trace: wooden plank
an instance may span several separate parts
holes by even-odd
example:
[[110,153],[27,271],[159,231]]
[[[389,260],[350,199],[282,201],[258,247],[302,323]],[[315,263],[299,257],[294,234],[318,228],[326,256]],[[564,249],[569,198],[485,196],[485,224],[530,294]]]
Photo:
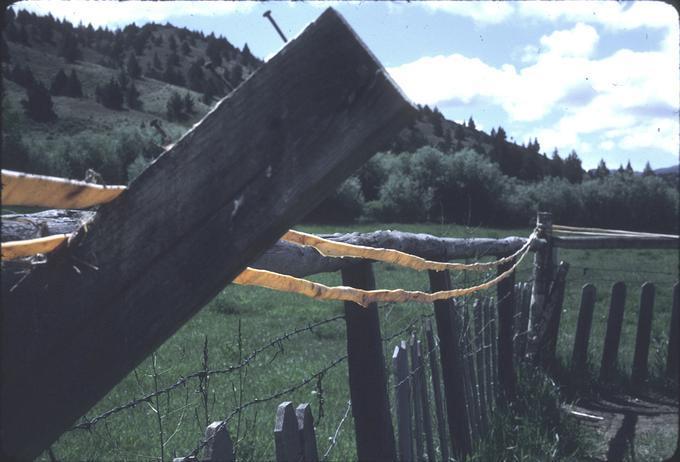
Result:
[[86,232],[83,228],[69,246],[32,271],[13,292],[3,292],[2,358],[2,405],[3,451],[15,458],[35,458],[130,371],[196,313],[234,277],[316,205],[369,156],[381,148],[413,118],[414,110],[340,15],[330,9],[211,111],[204,119],[138,177],[119,198],[101,207]]
[[[393,459],[405,462],[413,460],[413,450],[412,443],[413,439],[411,423],[412,419],[411,412],[410,397],[411,391],[408,362],[408,354],[406,350],[406,344],[402,341],[399,345],[395,347],[392,358],[392,362],[394,374],[397,410],[398,446],[399,448],[398,459]],[[358,459],[363,460],[360,456]]]
[[633,386],[637,387],[641,387],[647,379],[648,373],[648,359],[651,337],[652,323],[655,294],[655,287],[653,283],[649,282],[645,282],[641,288],[638,323],[632,368],[631,379]]
[[277,407],[274,430],[275,444],[275,454],[277,462],[299,462],[302,458],[302,447],[296,414],[292,402],[287,401],[282,403]]
[[677,249],[680,241],[676,238],[646,237],[613,237],[554,237],[553,242],[555,247],[569,249],[593,249],[597,250],[608,249]]
[[678,372],[679,368],[680,340],[680,283],[677,282],[673,287],[673,293],[671,313],[671,319],[669,331],[669,336],[667,356],[666,367],[666,377],[677,384],[680,379]]
[[491,388],[492,392],[491,397],[492,408],[495,408],[499,397],[498,360],[498,320],[497,316],[496,303],[493,297],[490,297],[487,301],[487,308],[489,323],[489,342],[491,357],[490,356]]
[[[377,304],[372,302],[365,308],[352,302],[344,302],[345,311],[350,395],[355,426],[355,435],[357,450],[357,457],[361,460],[394,460],[396,455],[395,441],[389,407],[383,348]],[[375,289],[375,282],[371,262],[361,261],[349,268],[342,270],[343,285],[362,289]]]
[[[498,377],[501,394],[505,402],[510,402],[514,400],[516,392],[516,380],[513,357],[513,328],[514,308],[515,304],[514,299],[514,287],[515,273],[513,272],[511,276],[501,281],[497,286],[497,312],[498,328],[497,335],[498,367]],[[513,265],[512,261],[498,267],[499,274],[509,269]]]
[[601,362],[600,377],[601,381],[607,381],[611,376],[617,366],[618,351],[625,307],[626,287],[623,282],[617,282],[612,285],[610,304]]
[[578,375],[586,373],[588,358],[588,349],[594,309],[596,298],[596,289],[594,285],[590,284],[585,284],[582,289],[580,307],[575,335],[571,366],[572,372]]
[[464,299],[458,304],[458,308],[462,313],[462,334],[461,345],[463,353],[463,374],[465,386],[465,400],[472,441],[478,441],[480,435],[479,426],[479,413],[478,402],[476,396],[476,376],[474,370],[474,359],[472,351],[471,325],[472,326],[469,303],[469,300]]
[[444,461],[449,461],[449,451],[448,440],[446,436],[446,423],[443,410],[443,404],[439,368],[437,362],[437,354],[438,347],[435,341],[432,326],[431,320],[427,319],[425,323],[425,330],[428,349],[428,355],[431,374],[431,379],[433,392],[435,411],[441,456]]
[[556,348],[563,305],[566,282],[566,278],[569,268],[569,264],[565,262],[560,262],[553,282],[551,286],[545,310],[545,314],[539,330],[539,352],[538,356],[544,367],[548,370],[552,370],[556,364]]
[[202,462],[231,462],[235,461],[233,445],[226,425],[222,425],[222,422],[218,421],[212,423],[206,428],[205,439],[208,442],[204,449]]
[[409,374],[411,378],[412,390],[411,394],[413,414],[413,431],[415,443],[415,460],[424,460],[423,427],[423,413],[421,397],[422,385],[418,369],[422,369],[416,351],[417,340],[414,333],[412,333],[408,344],[408,348],[410,355],[410,365]]
[[307,403],[299,404],[295,411],[297,419],[299,432],[302,445],[302,462],[317,462],[319,461],[313,417],[311,411],[311,406]]
[[484,353],[483,301],[478,299],[474,303],[473,309],[474,327],[475,334],[474,341],[477,384],[477,392],[479,403],[481,430],[482,435],[487,433],[489,427],[487,402],[486,399],[486,385],[485,376]]
[[553,279],[554,273],[553,251],[552,220],[552,214],[547,212],[539,212],[537,216],[537,221],[536,225],[540,230],[538,236],[546,241],[547,245],[537,250],[534,255],[533,282],[531,300],[529,326],[527,340],[527,353],[528,358],[534,358],[538,351],[538,335],[537,326],[538,320],[544,313],[545,306],[550,284]]
[[419,384],[419,397],[421,401],[423,428],[427,452],[427,458],[430,462],[435,460],[435,454],[430,407],[430,403],[427,384],[425,369],[427,365],[423,357],[421,340],[415,343],[415,355],[417,363],[417,373]]
[[518,359],[522,361],[525,359],[528,333],[529,328],[530,310],[532,286],[530,283],[522,283],[522,301],[519,313],[517,330],[516,355]]
[[[462,364],[462,351],[459,344],[462,333],[462,327],[453,299],[434,302],[435,318],[440,345],[442,372],[446,402],[447,419],[453,452],[460,456],[465,456],[471,452],[471,446],[469,428],[465,404],[465,388]],[[451,288],[449,271],[438,272],[428,271],[431,291],[447,290]]]

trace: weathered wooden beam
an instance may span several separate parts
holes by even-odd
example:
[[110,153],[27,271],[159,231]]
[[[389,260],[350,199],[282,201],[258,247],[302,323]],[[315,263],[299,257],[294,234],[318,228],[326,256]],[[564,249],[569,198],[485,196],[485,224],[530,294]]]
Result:
[[680,240],[676,238],[629,237],[615,237],[553,237],[553,245],[558,248],[575,249],[677,249],[680,244]]
[[33,459],[137,365],[186,322],[239,273],[342,182],[341,181],[413,119],[415,112],[376,60],[339,15],[330,9],[221,102],[200,122],[134,180],[125,193],[101,207],[87,229],[81,228],[70,244],[33,269],[12,291],[3,291],[2,348],[2,450],[6,458]]

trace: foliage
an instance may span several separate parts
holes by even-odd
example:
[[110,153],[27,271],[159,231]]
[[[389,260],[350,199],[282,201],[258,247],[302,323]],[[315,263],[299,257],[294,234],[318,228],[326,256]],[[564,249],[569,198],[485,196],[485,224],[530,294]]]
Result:
[[124,100],[124,94],[119,82],[111,78],[109,82],[103,86],[97,86],[95,90],[96,100],[106,107],[112,109],[118,110],[122,109]]
[[172,121],[177,120],[183,120],[186,116],[184,109],[185,106],[182,98],[178,92],[174,91],[171,95],[166,104],[166,110],[167,118]]
[[37,81],[27,88],[26,93],[26,99],[22,101],[26,114],[32,119],[39,122],[48,122],[57,119],[53,109],[53,104],[50,93],[42,83]]

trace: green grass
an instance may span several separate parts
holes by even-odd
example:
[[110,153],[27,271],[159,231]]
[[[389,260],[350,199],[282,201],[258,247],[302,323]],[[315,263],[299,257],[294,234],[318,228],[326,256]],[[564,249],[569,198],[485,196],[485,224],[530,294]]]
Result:
[[[52,448],[60,460],[155,460],[160,458],[160,429],[155,409],[160,410],[164,442],[164,459],[186,454],[195,447],[208,422],[222,419],[239,405],[300,383],[346,353],[344,320],[340,319],[280,342],[255,357],[248,367],[236,372],[209,376],[205,394],[199,393],[199,381],[195,379],[159,399],[116,414],[98,423],[91,431],[77,430],[65,433]],[[181,377],[202,369],[204,339],[207,339],[209,368],[217,369],[236,364],[252,351],[289,331],[343,313],[340,302],[319,302],[291,294],[233,285],[228,287],[162,346],[154,356],[157,374],[153,373],[153,358],[148,358],[86,414],[91,417],[155,390],[154,374],[160,388],[173,384]],[[623,370],[628,371],[634,342],[639,285],[646,279],[627,270],[665,271],[672,274],[658,274],[653,336],[661,350],[650,354],[650,363],[653,380],[660,381],[661,371],[655,366],[665,353],[664,345],[669,325],[671,284],[677,279],[678,257],[674,251],[563,251],[559,257],[571,263],[558,349],[560,357],[569,359],[581,287],[586,282],[594,282],[599,290],[591,346],[593,364],[599,357],[611,282],[598,279],[622,279],[629,284],[620,359]],[[524,371],[519,384],[523,398],[513,414],[496,414],[493,439],[478,448],[478,460],[539,460],[552,451],[563,460],[575,460],[587,440],[577,430],[554,418],[557,388],[543,377]],[[276,406],[286,400],[311,403],[317,425],[316,432],[320,454],[324,453],[345,411],[349,397],[346,362],[342,362],[322,377],[285,396],[250,407],[229,422],[229,429],[240,460],[271,460],[274,454],[273,424]],[[503,230],[443,225],[423,225],[368,224],[352,226],[301,226],[304,231],[320,233],[390,229],[457,237],[481,237],[528,236],[530,229]],[[405,304],[380,306],[382,337],[388,337],[420,317],[433,314],[431,305]],[[428,290],[427,275],[376,263],[375,274],[378,287]],[[328,457],[332,460],[350,460],[355,458],[354,427],[350,416],[341,429],[338,441]],[[310,279],[327,284],[340,285],[340,274],[322,274]],[[531,278],[531,259],[527,258],[518,272],[517,281]],[[453,279],[454,286],[470,285],[477,280],[471,276],[456,275]],[[385,345],[386,363],[398,339],[407,337],[403,334]],[[663,456],[668,446],[654,440],[653,449]],[[583,274],[577,267],[609,268],[604,271]],[[538,412],[531,404],[543,402],[546,412]],[[389,373],[390,388],[394,381]],[[49,460],[46,453],[40,459]]]

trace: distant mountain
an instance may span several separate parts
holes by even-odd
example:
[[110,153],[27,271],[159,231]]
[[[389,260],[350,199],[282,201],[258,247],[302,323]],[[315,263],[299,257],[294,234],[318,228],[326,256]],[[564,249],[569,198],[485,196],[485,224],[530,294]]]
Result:
[[660,175],[676,175],[680,174],[680,164],[674,166],[656,169],[654,170],[655,174]]

